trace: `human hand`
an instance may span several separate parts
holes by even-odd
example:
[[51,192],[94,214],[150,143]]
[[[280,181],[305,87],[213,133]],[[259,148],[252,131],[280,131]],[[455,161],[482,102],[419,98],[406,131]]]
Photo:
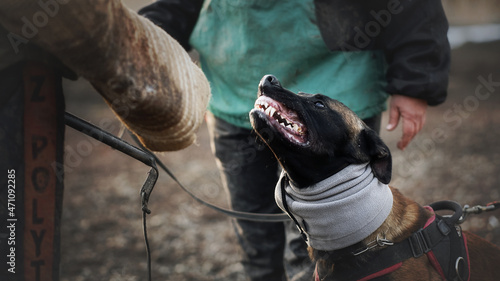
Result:
[[390,103],[389,116],[389,122],[386,128],[389,131],[393,131],[398,126],[400,118],[402,118],[402,125],[403,135],[397,145],[398,149],[404,150],[406,147],[415,136],[423,127],[425,123],[426,117],[427,102],[424,100],[401,95],[392,95]]

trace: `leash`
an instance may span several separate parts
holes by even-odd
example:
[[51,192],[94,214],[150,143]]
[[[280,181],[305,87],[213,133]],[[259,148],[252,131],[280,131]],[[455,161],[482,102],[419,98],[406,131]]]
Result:
[[151,153],[159,167],[166,173],[176,182],[178,186],[195,200],[201,204],[206,206],[218,212],[237,219],[265,222],[282,222],[290,220],[289,216],[287,214],[283,213],[274,214],[270,213],[255,213],[236,211],[223,208],[217,206],[202,199],[197,196],[182,184],[177,178],[163,163],[160,159],[159,159],[151,152],[145,147],[142,144],[134,134],[130,132],[130,135],[137,144],[142,149]]
[[478,205],[471,207],[468,205],[464,205],[463,210],[463,214],[458,221],[458,224],[461,224],[466,220],[469,215],[474,214],[480,214],[484,212],[492,211],[496,210],[500,208],[500,201],[494,201],[489,203],[484,206],[482,205]]

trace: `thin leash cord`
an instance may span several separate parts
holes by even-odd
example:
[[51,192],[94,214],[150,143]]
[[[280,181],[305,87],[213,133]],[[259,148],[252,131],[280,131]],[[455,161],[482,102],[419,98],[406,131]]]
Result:
[[143,210],[143,230],[145,243],[147,256],[147,265],[148,277],[148,281],[151,281],[152,279],[152,273],[151,266],[152,268],[151,256],[151,252],[148,238],[147,231],[147,222],[146,218],[147,216],[147,212]]
[[252,221],[271,222],[280,222],[289,221],[290,219],[288,215],[284,213],[272,214],[257,213],[253,213],[243,212],[225,209],[205,201],[198,197],[181,183],[177,178],[166,166],[155,154],[151,152],[145,147],[142,144],[138,139],[133,133],[129,132],[130,135],[134,141],[139,147],[145,151],[149,152],[154,159],[156,164],[166,173],[170,176],[173,181],[185,192],[191,197],[195,200],[201,204],[206,206],[216,211],[231,217],[238,219],[248,220]]
[[158,176],[158,171],[155,162],[155,158],[149,150],[142,150],[103,130],[98,127],[87,122],[67,112],[65,114],[65,124],[70,127],[99,141],[151,167],[148,176],[141,189],[141,200],[143,215],[143,228],[146,246],[148,270],[148,280],[151,281],[151,254],[147,233],[146,214],[152,213],[147,206],[150,195],[156,183]]

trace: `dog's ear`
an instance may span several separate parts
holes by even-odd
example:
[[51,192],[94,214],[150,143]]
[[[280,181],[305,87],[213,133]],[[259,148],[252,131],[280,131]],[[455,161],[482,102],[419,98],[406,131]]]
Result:
[[392,175],[392,159],[391,154],[389,149],[386,145],[376,133],[372,130],[367,128],[361,131],[360,142],[360,147],[363,151],[369,158],[371,167],[374,174],[382,183],[387,184],[390,182]]

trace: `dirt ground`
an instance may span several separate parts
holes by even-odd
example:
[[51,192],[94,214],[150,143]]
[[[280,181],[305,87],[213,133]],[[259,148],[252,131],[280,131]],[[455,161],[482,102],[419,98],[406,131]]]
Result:
[[[420,203],[426,204],[439,200],[453,200],[470,205],[483,204],[500,199],[500,128],[500,74],[498,66],[500,62],[500,42],[465,45],[453,51],[450,79],[449,97],[445,104],[429,109],[426,127],[403,153],[395,147],[401,131],[393,133],[382,131],[382,136],[392,150],[394,161],[394,175],[391,184]],[[95,142],[67,127],[65,150],[66,171],[62,226],[62,248],[61,279],[70,281],[97,280],[146,280],[146,253],[143,239],[139,191],[149,169],[141,163],[106,146]],[[239,254],[229,218],[200,205],[186,195],[165,173],[161,174],[150,201],[152,214],[148,216],[148,228],[153,260],[153,280],[244,280]],[[166,153],[158,155],[182,182],[202,198],[222,206],[227,206],[226,195],[220,184],[220,180],[210,148],[207,131],[204,126],[199,132],[197,144],[178,152]],[[101,99],[85,81],[65,82],[67,110],[115,134],[119,134],[120,124]],[[500,246],[500,210],[470,217],[462,226]],[[383,124],[387,123],[388,116],[384,115]]]

